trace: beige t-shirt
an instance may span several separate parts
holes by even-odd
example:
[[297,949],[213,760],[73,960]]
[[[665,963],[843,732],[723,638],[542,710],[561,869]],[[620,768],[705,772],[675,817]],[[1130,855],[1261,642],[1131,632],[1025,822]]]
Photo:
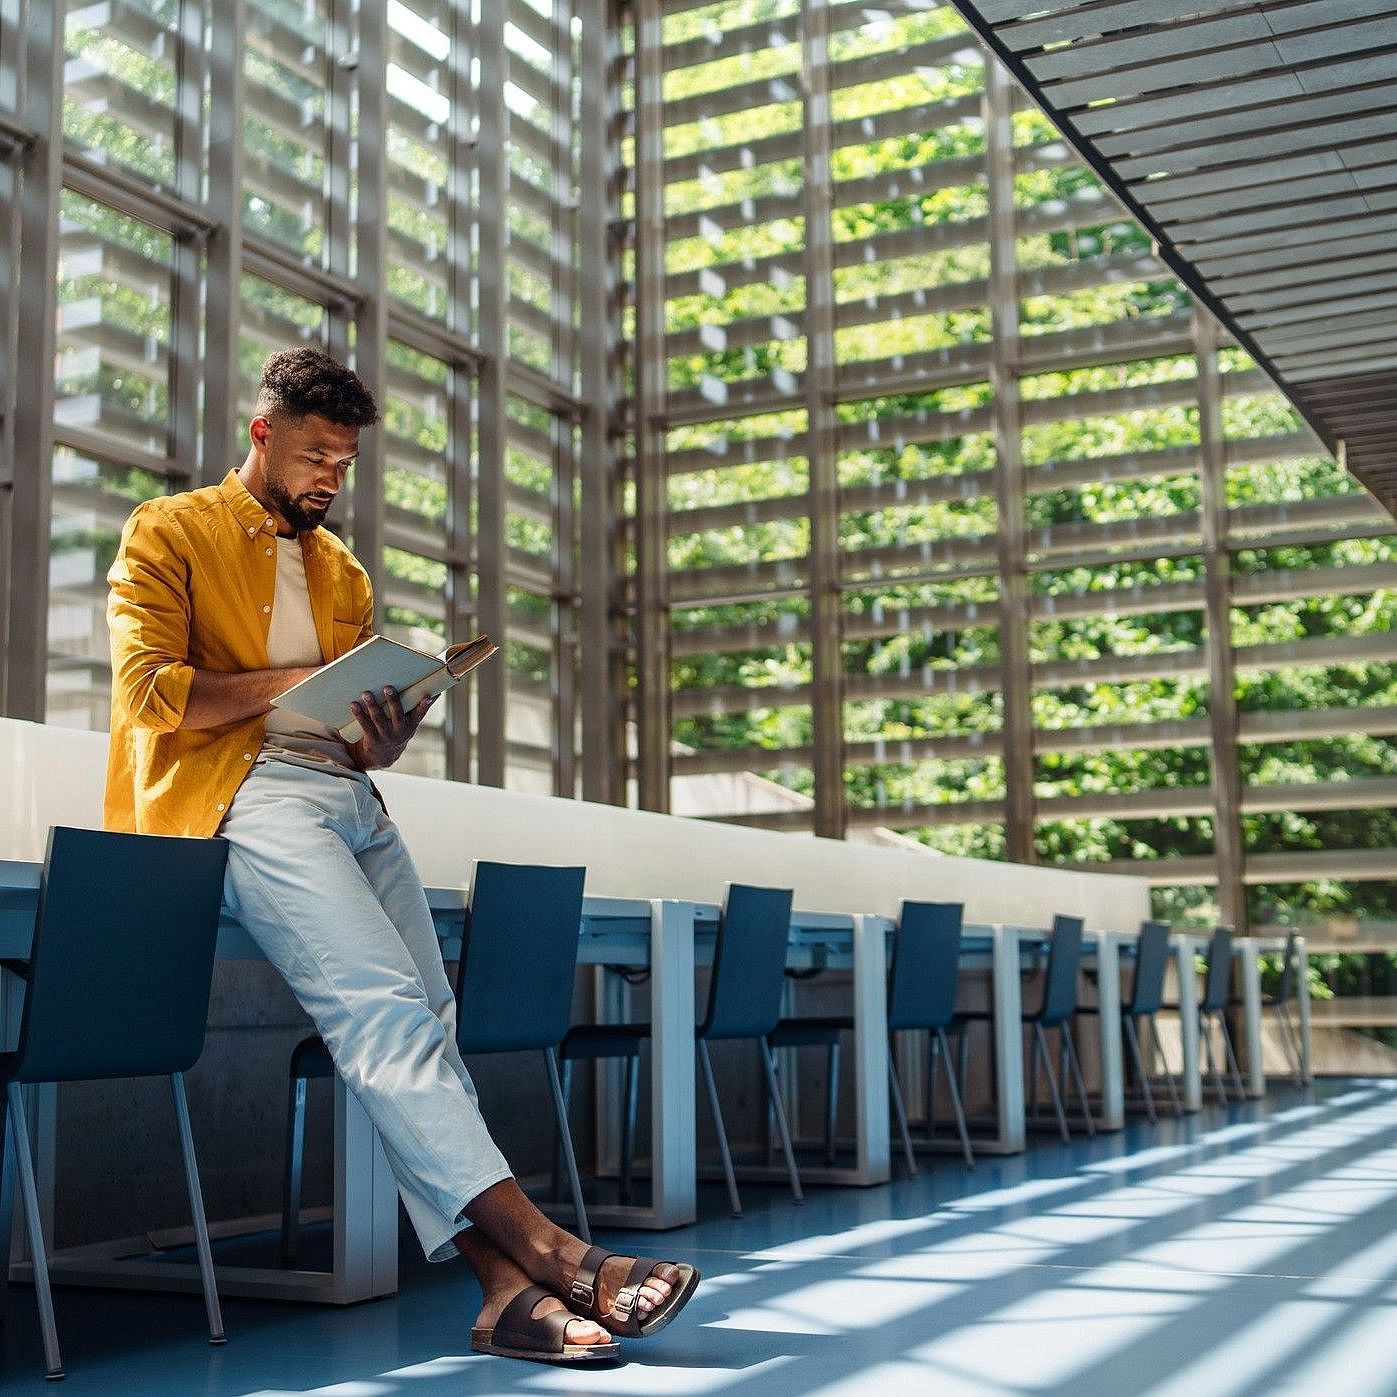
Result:
[[[269,665],[273,668],[289,668],[323,664],[311,606],[299,537],[285,538],[278,536],[275,592],[267,646]],[[258,761],[277,760],[322,770],[338,768],[358,772],[345,744],[331,728],[287,709],[273,707],[267,715],[264,739]]]

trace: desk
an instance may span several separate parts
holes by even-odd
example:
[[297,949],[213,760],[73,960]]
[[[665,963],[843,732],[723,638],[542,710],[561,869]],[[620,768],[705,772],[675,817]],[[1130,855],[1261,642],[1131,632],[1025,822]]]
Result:
[[[696,907],[692,901],[584,898],[579,958],[583,964],[631,964],[650,968],[654,1022],[651,1097],[654,1148],[652,1201],[648,1207],[600,1208],[591,1216],[602,1225],[671,1228],[696,1220],[694,1121],[694,927]],[[397,1290],[397,1190],[377,1135],[361,1105],[337,1076],[334,1080],[334,1267],[328,1272],[237,1266],[216,1267],[221,1294],[348,1304]],[[197,1271],[182,1264],[137,1259],[131,1242],[86,1247],[54,1256],[50,1267],[55,1281],[143,1289],[198,1290]],[[0,957],[27,957],[31,943],[41,869],[39,863],[0,861]],[[25,1088],[45,1227],[52,1237],[56,1109],[55,1087]],[[457,888],[428,888],[427,892],[446,960],[458,957],[467,895]],[[220,927],[216,956],[223,960],[262,959],[260,949],[240,925],[226,920]],[[0,978],[0,1024],[10,1038],[17,1030],[22,991],[9,975]],[[15,1279],[29,1279],[29,1263],[20,1255],[10,1270]]]

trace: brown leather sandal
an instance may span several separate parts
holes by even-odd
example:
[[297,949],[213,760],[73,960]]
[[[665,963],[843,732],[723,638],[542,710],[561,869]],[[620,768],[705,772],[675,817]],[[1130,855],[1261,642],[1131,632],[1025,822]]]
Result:
[[578,1318],[591,1318],[562,1310],[535,1317],[533,1310],[541,1300],[554,1298],[551,1293],[538,1286],[529,1286],[508,1303],[493,1328],[471,1328],[471,1348],[477,1352],[550,1364],[580,1364],[616,1360],[620,1354],[620,1344],[615,1342],[587,1345],[567,1342],[565,1334],[567,1323]]
[[[692,1297],[700,1278],[698,1270],[688,1263],[666,1262],[643,1256],[635,1259],[608,1312],[602,1310],[598,1301],[598,1275],[605,1262],[617,1254],[593,1245],[585,1254],[566,1295],[562,1297],[576,1315],[594,1320],[614,1335],[633,1338],[648,1337],[671,1322]],[[655,1269],[662,1265],[673,1265],[680,1273],[668,1301],[642,1318],[637,1306],[639,1290]]]

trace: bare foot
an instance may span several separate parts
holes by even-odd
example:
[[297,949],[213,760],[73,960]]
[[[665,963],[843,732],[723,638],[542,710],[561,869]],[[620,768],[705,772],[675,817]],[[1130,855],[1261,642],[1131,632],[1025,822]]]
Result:
[[[473,1328],[494,1329],[504,1309],[515,1296],[528,1286],[529,1282],[521,1273],[518,1282],[513,1288],[496,1287],[484,1296],[484,1302]],[[603,1327],[591,1320],[574,1316],[568,1323],[564,1332],[566,1342],[581,1346],[609,1343],[612,1337]],[[532,1308],[531,1317],[536,1318],[552,1313],[567,1310],[562,1301],[550,1296],[542,1299]]]
[[[637,1292],[636,1311],[643,1320],[669,1299],[680,1280],[680,1273],[673,1264],[662,1263],[652,1270]],[[624,1285],[634,1260],[632,1256],[611,1256],[602,1266],[597,1278],[596,1311],[603,1315],[610,1314],[617,1294]],[[550,1287],[564,1295],[569,1294],[573,1278],[587,1251],[586,1244],[571,1238],[570,1243],[556,1257],[561,1264],[559,1276]]]

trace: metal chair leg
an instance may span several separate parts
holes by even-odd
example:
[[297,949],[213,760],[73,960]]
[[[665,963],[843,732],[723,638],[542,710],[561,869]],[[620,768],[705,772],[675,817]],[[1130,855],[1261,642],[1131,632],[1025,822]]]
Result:
[[784,1105],[780,1095],[775,1066],[774,1054],[765,1036],[758,1039],[761,1060],[765,1068],[768,1087],[775,1110],[776,1120],[782,1148],[787,1164],[792,1192],[796,1203],[803,1204],[804,1198],[794,1155],[793,1147]]
[[1137,1032],[1132,1018],[1127,1015],[1122,1020],[1127,1043],[1130,1051],[1130,1059],[1135,1073],[1139,1081],[1148,1119],[1152,1125],[1158,1122],[1148,1075],[1145,1070]]
[[590,1245],[591,1238],[573,1144],[571,1138],[568,1116],[559,1076],[556,1049],[550,1046],[544,1049],[544,1055],[566,1169],[573,1201],[578,1235]]
[[1038,1113],[1039,1058],[1040,1048],[1038,1027],[1035,1025],[1032,1037],[1028,1086],[1028,1099],[1027,1114],[1030,1121],[1036,1120]]
[[4,1323],[13,1231],[14,1185],[16,1167],[10,1164],[11,1152],[15,1147],[11,1135],[7,1093],[0,1093],[0,1324]]
[[1158,1062],[1159,1068],[1169,1095],[1174,1116],[1179,1119],[1184,1114],[1175,1079],[1164,1054],[1160,1043],[1155,1015],[1151,1014],[1147,1016],[1153,1053]]
[[212,1344],[222,1344],[226,1342],[212,1258],[210,1239],[193,1138],[183,1074],[173,1073],[170,1079],[180,1138],[180,1142],[201,1277]]
[[13,1081],[8,1084],[7,1095],[17,1169],[45,1353],[47,1377],[56,1381],[64,1376],[54,1314],[36,1182],[20,1085]]
[[888,1058],[888,1073],[892,1102],[910,1176],[915,1176],[917,1172],[914,1153],[908,1125],[903,1096],[891,1049]]
[[825,1160],[827,1166],[833,1167],[835,1160],[836,1119],[837,1115],[840,1055],[840,1046],[837,1039],[828,1046],[827,1061],[828,1078],[827,1085],[825,1146]]
[[295,1265],[297,1259],[302,1186],[305,1116],[308,1082],[302,1076],[289,1081],[286,1140],[286,1157],[283,1184],[283,1198],[280,1255],[284,1265]]
[[1303,1061],[1299,1047],[1298,1038],[1293,1029],[1288,1012],[1283,1004],[1277,1003],[1274,1007],[1274,1013],[1280,1025],[1283,1045],[1288,1062],[1294,1069],[1293,1073],[1295,1084],[1299,1087],[1303,1087]]
[[707,1042],[701,1038],[696,1041],[697,1053],[720,1149],[723,1170],[733,1217],[741,1217],[742,1213],[728,1141],[723,1120]]
[[1207,1067],[1212,1078],[1219,1101],[1225,1106],[1231,1103],[1217,1064],[1217,1058],[1211,1025],[1206,1016],[1200,1016],[1200,1023],[1206,1050]]
[[[562,1176],[564,1169],[564,1153],[561,1129],[557,1129],[555,1135],[550,1183],[550,1197],[553,1202],[560,1202],[562,1193]],[[571,1059],[563,1059],[559,1066],[561,1092],[563,1100],[564,1119],[570,1120],[571,1090],[573,1063]]]
[[625,1111],[629,1127],[623,1133],[620,1167],[619,1200],[622,1204],[630,1204],[632,1195],[635,1123],[638,1112],[639,1055],[627,1056],[625,1074]]
[[1237,1058],[1225,1012],[1220,1012],[1219,1018],[1226,1062],[1231,1076],[1238,1092],[1238,1100],[1244,1103],[1247,1098],[1245,1086],[1240,1072]]
[[1033,1026],[1035,1041],[1038,1047],[1063,1142],[1070,1143],[1071,1135],[1064,1109],[1057,1079],[1052,1066],[1051,1057],[1042,1025],[1036,1021]]
[[944,1028],[937,1028],[933,1036],[933,1043],[938,1044],[941,1051],[933,1055],[933,1072],[938,1061],[943,1062],[958,1133],[960,1138],[965,1164],[968,1169],[974,1169],[974,1158],[960,1092],[950,1065],[950,1051]]
[[[925,1122],[928,1139],[934,1139],[935,1132],[938,1067],[945,1039],[943,1030],[931,1030],[928,1034],[928,1047],[925,1089]],[[948,1077],[952,1072],[948,1043],[945,1064]]]
[[1074,1081],[1088,1138],[1095,1138],[1096,1130],[1082,1071],[1075,1045],[1070,1029],[1070,1021],[1066,1021],[1058,1027],[1064,1055]]

